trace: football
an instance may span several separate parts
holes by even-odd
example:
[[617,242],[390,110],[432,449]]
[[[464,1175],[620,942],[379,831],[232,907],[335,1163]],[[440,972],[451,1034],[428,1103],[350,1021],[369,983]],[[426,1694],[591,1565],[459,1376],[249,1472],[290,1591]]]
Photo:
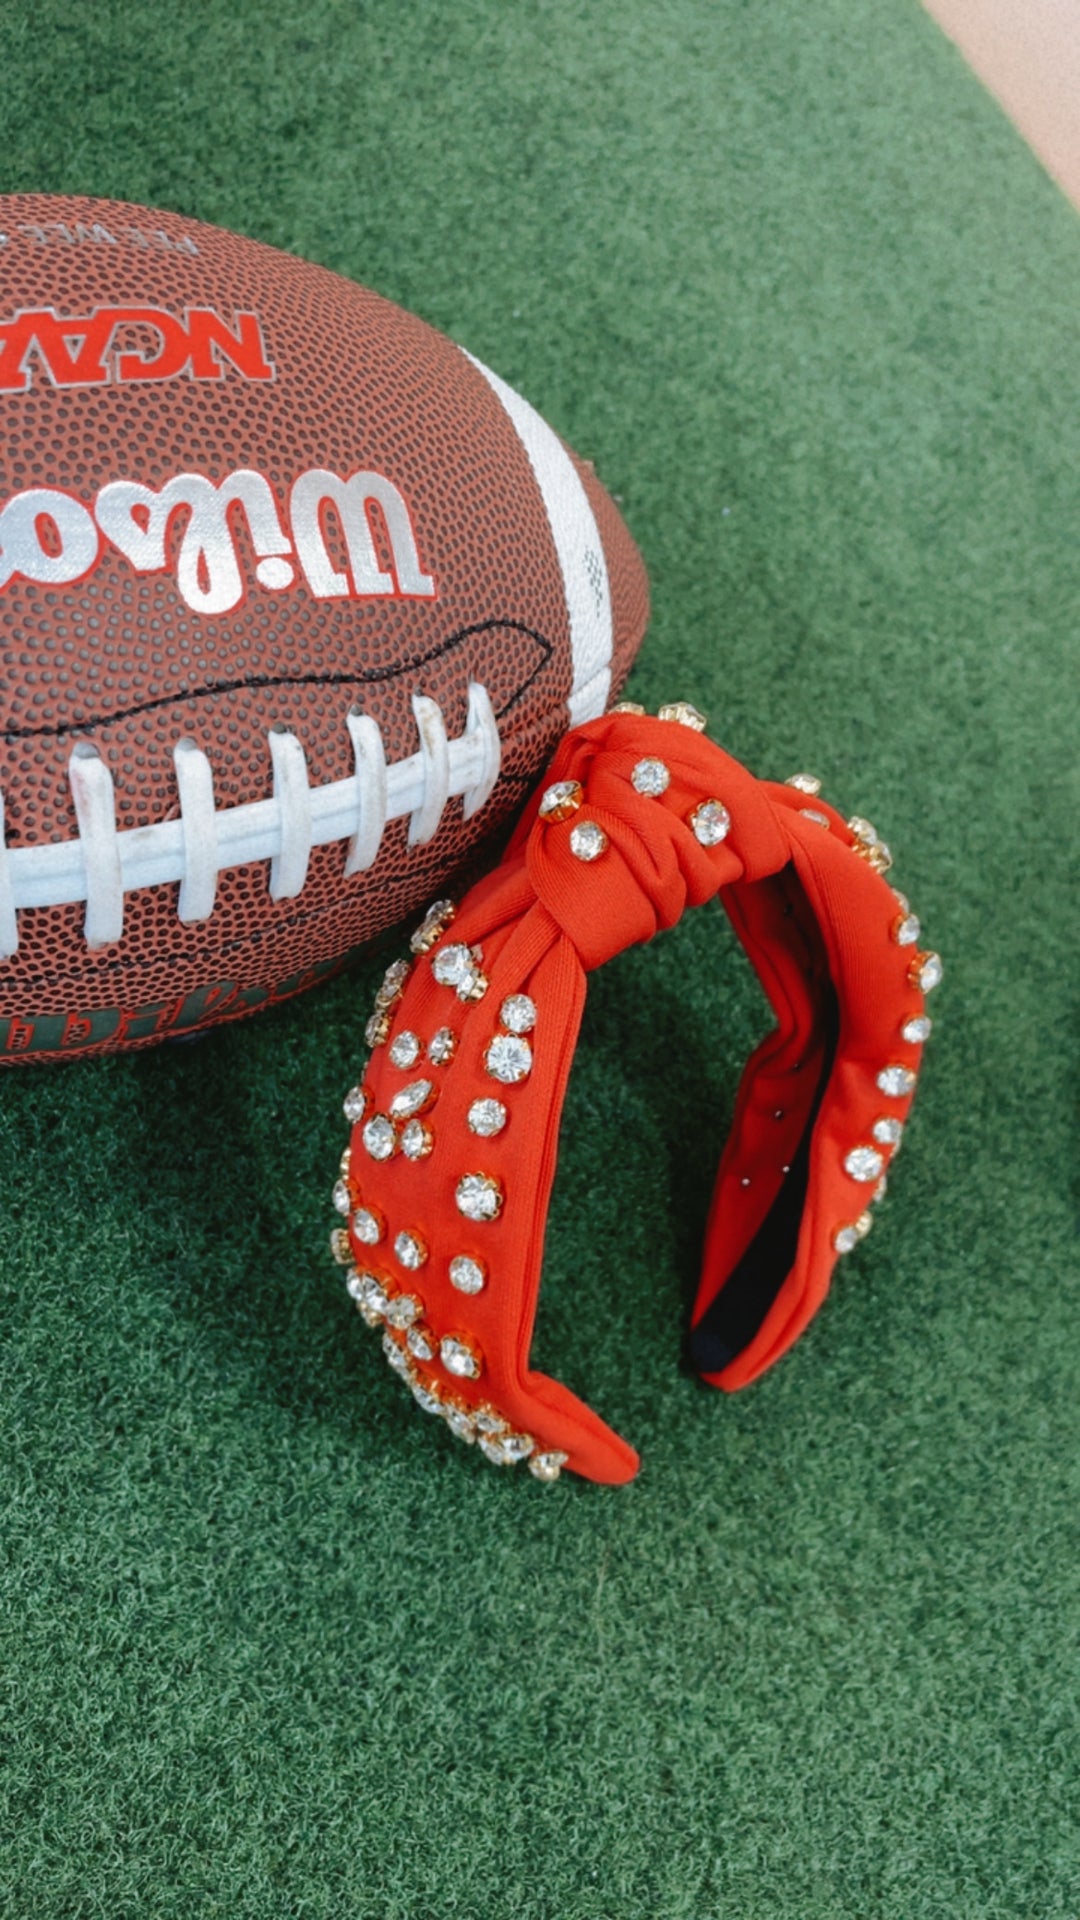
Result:
[[648,618],[642,561],[610,495],[524,399],[458,345],[378,294],[265,245],[174,215],[101,199],[0,196],[0,736],[0,1060],[11,1065],[136,1047],[244,1016],[312,986],[446,890],[510,823],[567,726],[605,711],[626,677]]

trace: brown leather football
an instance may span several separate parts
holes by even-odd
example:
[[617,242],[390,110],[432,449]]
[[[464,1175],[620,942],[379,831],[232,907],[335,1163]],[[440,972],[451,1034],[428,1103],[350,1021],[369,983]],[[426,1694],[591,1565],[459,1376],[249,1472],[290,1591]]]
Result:
[[0,1060],[11,1064],[138,1046],[243,1015],[309,987],[433,898],[512,817],[566,726],[604,711],[622,684],[647,623],[647,586],[641,559],[608,493],[521,397],[446,337],[376,294],[282,252],[175,215],[99,200],[23,195],[0,198],[0,733]]

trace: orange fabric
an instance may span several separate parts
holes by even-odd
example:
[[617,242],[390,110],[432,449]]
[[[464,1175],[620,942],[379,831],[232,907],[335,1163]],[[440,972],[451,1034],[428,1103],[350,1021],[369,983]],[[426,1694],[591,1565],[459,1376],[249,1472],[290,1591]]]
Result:
[[[911,1098],[884,1097],[875,1078],[887,1064],[917,1069],[921,1048],[901,1038],[901,1025],[924,1009],[910,946],[899,945],[894,931],[903,903],[859,853],[860,841],[836,813],[802,791],[759,781],[698,731],[676,722],[616,711],[573,730],[560,744],[545,783],[526,809],[501,866],[472,890],[430,951],[418,959],[391,1010],[388,1038],[371,1053],[364,1115],[354,1128],[348,1172],[350,1206],[376,1209],[387,1225],[378,1246],[351,1240],[357,1269],[417,1302],[434,1358],[402,1361],[420,1398],[433,1396],[464,1419],[484,1408],[578,1474],[609,1484],[629,1480],[639,1465],[635,1451],[567,1388],[528,1365],[563,1099],[583,1009],[586,972],[718,892],[773,1004],[779,1023],[746,1068],[717,1181],[693,1323],[701,1323],[782,1194],[784,1179],[811,1118],[810,1173],[795,1256],[749,1341],[708,1379],[729,1389],[746,1383],[790,1346],[823,1299],[835,1259],[834,1234],[863,1213],[870,1190],[844,1167],[851,1148],[871,1144],[875,1118],[904,1118]],[[364,1128],[421,1078],[432,1084],[423,1122],[434,1142],[426,1158],[372,1158]],[[515,1085],[493,1079],[485,1057],[508,995],[535,1003],[531,1071]],[[479,949],[480,998],[463,999],[433,971],[439,956],[457,947]],[[411,1032],[423,1046],[447,1027],[457,1042],[449,1064],[394,1066],[389,1052],[395,1037]],[[503,1196],[498,1219],[473,1222],[458,1208],[458,1182],[472,1172],[491,1176]],[[723,802],[732,824],[720,844],[703,846],[688,821],[709,799]],[[570,818],[548,821],[539,812],[544,791],[558,781],[577,781],[585,797]],[[500,1099],[509,1118],[494,1138],[477,1137],[466,1119],[472,1102]],[[448,1335],[472,1349],[480,1370],[477,1379],[455,1378],[438,1355],[438,1343]],[[484,1262],[484,1290],[467,1296],[450,1285],[449,1262],[463,1253]],[[657,797],[636,791],[630,773],[645,756],[664,762],[671,782]],[[586,821],[601,827],[609,843],[591,862],[574,856],[571,835]],[[404,1269],[393,1248],[400,1231],[413,1233],[427,1254],[419,1268]],[[834,1057],[828,1028],[831,1005],[840,1007]],[[406,1333],[387,1335],[405,1353]]]

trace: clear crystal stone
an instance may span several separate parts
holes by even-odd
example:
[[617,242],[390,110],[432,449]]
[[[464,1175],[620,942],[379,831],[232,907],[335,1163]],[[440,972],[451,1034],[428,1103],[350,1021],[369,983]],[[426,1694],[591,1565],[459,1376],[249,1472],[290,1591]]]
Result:
[[343,1228],[335,1228],[330,1235],[330,1248],[333,1259],[340,1265],[352,1265],[352,1254],[347,1231]]
[[473,1444],[476,1439],[476,1429],[471,1415],[464,1409],[448,1403],[444,1408],[444,1416],[448,1427],[455,1436],[468,1444]]
[[353,1213],[351,1224],[354,1235],[364,1245],[375,1245],[382,1239],[385,1228],[385,1223],[381,1215],[369,1207],[360,1207]]
[[500,1133],[507,1123],[507,1109],[501,1101],[493,1098],[483,1098],[474,1101],[468,1109],[467,1124],[472,1132],[482,1137],[492,1137]]
[[410,1360],[406,1351],[393,1337],[389,1332],[384,1332],[382,1343],[384,1356],[393,1369],[405,1378],[410,1378],[412,1370]]
[[422,1362],[431,1362],[435,1357],[434,1337],[429,1329],[423,1325],[413,1324],[409,1329],[406,1336],[407,1346],[413,1357]]
[[476,966],[471,949],[463,943],[453,943],[440,949],[434,956],[431,963],[433,975],[439,984],[456,989],[471,985],[476,973]]
[[603,854],[608,845],[608,837],[597,823],[587,820],[574,827],[571,831],[569,838],[570,850],[575,857],[584,862],[592,862]]
[[421,923],[412,934],[410,940],[410,949],[417,954],[425,953],[435,943],[455,915],[455,906],[450,900],[442,899],[434,902],[428,909]]
[[903,946],[914,945],[918,941],[921,931],[921,927],[918,917],[910,912],[900,916],[893,924],[893,937],[897,944]]
[[483,1264],[470,1256],[458,1255],[451,1260],[449,1266],[449,1277],[452,1285],[463,1294],[473,1295],[482,1291],[486,1281],[486,1270]]
[[481,1436],[479,1443],[481,1450],[489,1461],[498,1466],[512,1466],[529,1457],[535,1448],[535,1441],[527,1434],[508,1432],[497,1436]]
[[874,1122],[872,1129],[873,1138],[880,1144],[898,1148],[903,1134],[903,1124],[895,1118],[887,1118],[883,1117]]
[[678,701],[660,706],[657,718],[663,721],[669,721],[677,723],[699,732],[704,731],[707,723],[706,716],[688,702]]
[[434,1090],[432,1082],[427,1079],[419,1079],[411,1083],[396,1093],[390,1101],[390,1113],[393,1118],[401,1120],[422,1112],[431,1103]]
[[509,1085],[517,1084],[527,1077],[532,1067],[532,1050],[529,1041],[522,1036],[499,1034],[490,1041],[485,1054],[485,1063],[488,1073],[502,1083]]
[[394,1327],[403,1331],[411,1327],[418,1319],[422,1310],[420,1301],[407,1293],[389,1298],[385,1311],[385,1319]]
[[703,846],[714,846],[720,844],[728,835],[731,825],[730,815],[722,802],[717,799],[709,799],[698,806],[690,816],[689,823],[696,838]]
[[384,1011],[376,1011],[368,1020],[365,1026],[365,1042],[369,1048],[374,1049],[382,1045],[386,1039],[389,1031],[390,1019],[389,1014]]
[[394,1253],[401,1265],[410,1270],[417,1270],[424,1265],[428,1257],[427,1245],[421,1236],[411,1231],[404,1230],[399,1232],[394,1241]]
[[529,1470],[539,1482],[552,1483],[558,1479],[562,1468],[568,1461],[568,1454],[557,1449],[532,1454],[528,1462]]
[[535,1026],[537,1018],[537,1008],[530,996],[523,994],[517,994],[505,998],[500,1009],[500,1023],[511,1032],[519,1035],[527,1033]]
[[459,1210],[465,1217],[477,1222],[492,1221],[498,1217],[503,1203],[503,1192],[500,1181],[487,1173],[470,1173],[460,1178],[456,1191],[456,1203]]
[[844,1162],[844,1166],[849,1175],[857,1181],[866,1183],[876,1180],[881,1174],[884,1163],[882,1154],[875,1148],[867,1146],[860,1146],[847,1153]]
[[353,1125],[363,1117],[368,1101],[368,1096],[360,1086],[354,1086],[347,1094],[343,1104],[343,1108],[346,1119]]
[[643,704],[630,700],[620,700],[610,707],[609,712],[613,714],[626,714],[644,716],[647,711]]
[[860,1240],[866,1237],[872,1229],[873,1223],[873,1214],[867,1210],[860,1214],[854,1225],[857,1234]]
[[871,822],[860,816],[852,816],[847,823],[849,830],[865,845],[869,847],[877,847],[880,843],[878,834]]
[[798,773],[789,777],[786,783],[795,789],[810,796],[817,796],[821,789],[821,780],[815,776],[805,773]]
[[384,1286],[377,1276],[368,1272],[362,1272],[357,1275],[358,1286],[354,1296],[360,1304],[366,1306],[371,1312],[380,1317],[386,1314],[388,1303],[388,1296]]
[[539,817],[549,822],[555,822],[568,818],[581,806],[584,795],[583,789],[577,781],[569,780],[553,783],[544,791],[538,809]]
[[481,1406],[474,1412],[474,1421],[479,1432],[491,1435],[505,1432],[509,1430],[509,1422],[491,1406]]
[[638,793],[645,796],[658,797],[666,791],[670,783],[670,771],[663,761],[657,758],[647,757],[638,761],[631,771],[630,779],[633,786]]
[[392,1006],[401,995],[410,971],[409,963],[402,959],[393,962],[386,970],[381,984],[376,993],[375,1006],[377,1011],[384,1011]]
[[387,1115],[376,1114],[365,1125],[361,1136],[365,1149],[372,1158],[378,1161],[387,1160],[393,1156],[397,1146],[395,1130]]
[[817,809],[805,808],[800,810],[800,816],[827,830],[831,827],[831,823],[827,815]]
[[420,1054],[421,1044],[417,1035],[408,1029],[398,1034],[391,1043],[388,1050],[390,1060],[394,1066],[400,1069],[407,1070],[414,1066]]
[[415,1161],[425,1158],[432,1150],[435,1139],[430,1129],[419,1119],[415,1118],[407,1122],[402,1131],[400,1140],[401,1150],[408,1159]]
[[833,1246],[836,1252],[843,1255],[852,1251],[859,1241],[859,1234],[853,1224],[847,1224],[838,1229],[833,1238]]
[[451,1059],[456,1049],[456,1034],[448,1027],[442,1027],[434,1035],[428,1045],[428,1058],[435,1065],[447,1064]]
[[335,1210],[342,1215],[348,1214],[351,1202],[348,1186],[344,1178],[339,1178],[335,1183],[332,1192],[332,1199]]
[[881,1092],[891,1098],[904,1098],[911,1095],[915,1089],[917,1076],[912,1070],[902,1065],[893,1064],[880,1071],[876,1078],[876,1085]]
[[923,1044],[928,1038],[932,1030],[932,1020],[927,1016],[916,1016],[905,1022],[901,1029],[901,1036],[908,1044]]
[[441,1416],[444,1412],[444,1405],[439,1395],[419,1381],[414,1380],[411,1384],[411,1389],[415,1400],[423,1411],[434,1416]]
[[471,1346],[453,1336],[444,1336],[440,1343],[439,1351],[442,1362],[446,1369],[457,1377],[473,1379],[478,1378],[482,1369],[482,1363],[478,1354]]
[[924,993],[928,993],[939,985],[943,977],[943,965],[939,955],[932,951],[917,955],[909,972],[909,981]]

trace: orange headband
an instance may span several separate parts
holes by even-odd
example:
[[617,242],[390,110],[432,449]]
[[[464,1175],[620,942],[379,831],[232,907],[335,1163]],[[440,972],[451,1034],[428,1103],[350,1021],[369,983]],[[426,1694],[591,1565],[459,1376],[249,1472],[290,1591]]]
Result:
[[500,867],[474,887],[458,909],[438,901],[411,940],[416,960],[389,968],[366,1033],[372,1052],[366,1076],[344,1102],[353,1131],[333,1200],[349,1222],[332,1236],[351,1294],[419,1403],[501,1466],[525,1459],[538,1479],[554,1480],[563,1466],[601,1483],[624,1483],[637,1472],[638,1455],[567,1388],[528,1366],[561,1110],[585,1000],[585,973],[718,893],[779,1020],[747,1064],[719,1170],[690,1337],[691,1359],[705,1379],[728,1390],[748,1383],[791,1346],[825,1297],[833,1264],[865,1235],[903,1129],[929,1024],[922,997],[942,975],[937,955],[918,951],[919,921],[882,876],[892,860],[868,821],[844,819],[818,799],[818,782],[800,774],[784,786],[759,780],[702,735],[703,718],[682,702],[651,718],[628,703],[564,736],[543,789],[529,802]]

